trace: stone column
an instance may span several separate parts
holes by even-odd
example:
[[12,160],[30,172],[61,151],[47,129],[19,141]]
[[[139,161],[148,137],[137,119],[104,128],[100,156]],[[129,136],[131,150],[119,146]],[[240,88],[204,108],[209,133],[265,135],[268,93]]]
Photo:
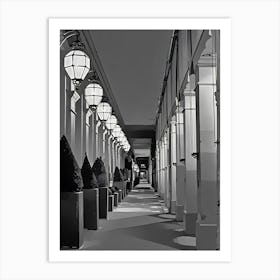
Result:
[[109,180],[112,181],[113,168],[112,159],[113,150],[112,149],[112,136],[113,135],[109,134],[108,139],[108,160],[109,164],[108,166]]
[[122,162],[123,164],[123,151],[121,145],[119,147],[119,156],[120,162],[119,160],[120,164],[119,162],[119,168],[122,169],[122,164],[123,166]]
[[217,165],[217,109],[215,100],[216,84],[216,61],[215,56],[203,56],[198,62],[196,69],[196,105],[197,127],[198,176],[198,216],[196,224],[196,235],[197,249],[202,250],[213,250],[217,249],[217,226],[218,222],[217,207],[218,201],[217,188],[217,174],[218,170]]
[[159,144],[157,141],[156,148],[156,185],[155,183],[156,187],[156,190],[159,194],[159,171],[160,173],[159,169],[160,171],[159,160]]
[[[61,80],[61,99],[60,101],[62,105],[60,110],[60,118],[61,118],[60,122],[61,136],[65,135],[70,145],[71,145],[71,128],[72,102],[73,102],[76,103],[75,99],[72,101],[72,97],[74,92],[71,89],[71,80],[65,75],[63,75],[64,80]],[[79,95],[77,93],[78,97],[79,99]]]
[[195,85],[195,77],[193,74],[189,79],[188,83],[184,92],[185,107],[184,114],[184,125],[185,157],[185,176],[186,178],[185,189],[184,220],[184,226],[186,234],[192,235],[195,234],[196,229],[197,211],[197,161],[196,138],[196,110],[195,93],[194,89]]
[[164,147],[164,141],[162,138],[161,143],[161,197],[164,198],[166,197],[164,196],[165,190],[165,180],[164,182],[165,176],[165,155],[164,150],[165,152]]
[[150,156],[149,161],[149,182],[151,185],[152,187],[152,171],[153,173],[152,166],[152,161]]
[[88,157],[89,162],[92,163],[93,158],[92,153],[92,144],[91,146],[92,140],[92,112],[90,108],[87,108],[86,117],[86,153]]
[[125,164],[125,156],[123,148],[121,147],[120,151],[121,149],[120,153],[121,151],[121,164],[120,162],[121,169],[123,169]]
[[176,220],[179,221],[183,221],[184,211],[184,197],[185,177],[185,171],[184,160],[185,162],[184,153],[184,145],[183,141],[184,133],[184,125],[182,104],[178,102],[177,108],[176,119],[176,179],[177,177],[176,184]]
[[77,100],[76,105],[76,109],[75,130],[75,156],[78,163],[81,168],[82,165],[85,152],[85,138],[86,140],[85,133],[85,113],[86,115],[85,101],[81,92],[81,89],[77,94],[81,97]]
[[77,114],[77,109],[78,105],[77,102],[78,102],[80,98],[79,94],[75,91],[71,91],[72,95],[71,94],[70,105],[71,103],[70,108],[70,125],[67,125],[66,130],[66,131],[70,145],[72,149],[73,154],[77,157],[77,153],[78,151],[76,147],[76,137],[77,131],[76,133]]
[[95,128],[95,145],[96,155],[96,159],[98,156],[99,158],[101,154],[100,139],[100,131],[99,133],[100,129],[101,123],[100,121],[97,121]]
[[90,145],[92,146],[93,162],[94,163],[95,159],[96,161],[97,155],[97,123],[96,114],[96,110],[93,110],[92,115],[92,143]]
[[81,123],[81,128],[82,126],[81,133],[81,151],[80,164],[81,168],[82,166],[86,152],[86,126],[87,110],[88,112],[86,105],[86,101],[84,95],[84,86],[80,88],[81,95],[80,93],[81,99],[81,106],[82,110]]
[[169,159],[168,139],[168,132],[166,131],[165,133],[163,142],[164,146],[164,195],[165,205],[169,210],[170,212],[170,199],[171,201],[170,193],[169,174],[169,162],[168,157]]
[[119,166],[118,162],[119,158],[118,160],[118,143],[119,142],[115,141],[115,167],[119,167],[118,164]]
[[102,157],[105,165],[108,181],[109,181],[110,172],[109,167],[109,157],[108,142],[109,134],[108,136],[108,131],[105,127],[104,125],[103,128],[103,155]]
[[166,201],[166,187],[165,182],[166,184],[165,171],[165,163],[166,159],[165,150],[165,140],[163,136],[162,143],[162,196]]
[[171,158],[171,190],[171,213],[175,214],[176,212],[176,168],[176,126],[176,122],[175,118],[172,118],[170,129],[170,148]]
[[121,159],[120,150],[120,146],[118,142],[117,145],[117,165],[119,169],[121,167],[120,163],[121,165]]
[[113,138],[112,140],[112,165],[113,163],[112,168],[112,170],[113,174],[116,166],[116,152],[115,147],[116,143],[115,145],[116,142]]

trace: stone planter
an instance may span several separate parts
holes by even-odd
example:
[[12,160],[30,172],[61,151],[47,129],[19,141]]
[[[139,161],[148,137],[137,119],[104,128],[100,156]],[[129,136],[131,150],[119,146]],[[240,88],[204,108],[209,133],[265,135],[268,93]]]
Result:
[[60,195],[60,244],[61,248],[66,247],[74,248],[78,249],[83,245],[84,237],[84,225],[83,202],[84,204],[83,197],[83,191],[79,192],[61,192]]
[[124,180],[123,182],[124,186],[124,198],[127,194],[127,184],[128,180]]
[[96,187],[95,189],[84,189],[84,227],[90,230],[96,230],[98,229],[99,215],[99,191]]
[[124,199],[124,195],[125,189],[124,182],[122,181],[117,181],[119,182],[115,182],[113,183],[114,187],[116,187],[121,190],[122,190],[122,196]]
[[102,219],[107,219],[108,213],[108,188],[106,187],[103,187],[99,188],[99,218]]
[[119,189],[118,192],[118,202],[121,202],[123,198],[123,194],[122,190]]
[[118,206],[119,198],[119,194],[120,193],[116,192],[114,194],[114,207],[117,207]]
[[108,198],[108,211],[111,212],[113,211],[114,203],[114,195],[109,195]]

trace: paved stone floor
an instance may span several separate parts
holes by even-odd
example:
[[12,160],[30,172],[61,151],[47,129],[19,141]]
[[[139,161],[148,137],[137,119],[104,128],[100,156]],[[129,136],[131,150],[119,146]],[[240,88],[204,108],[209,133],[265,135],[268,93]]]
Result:
[[183,229],[183,223],[175,221],[175,215],[168,214],[163,202],[154,191],[150,185],[142,182],[132,190],[113,212],[109,212],[109,220],[101,219],[99,225],[99,230],[85,230],[85,241],[82,250],[179,250],[195,250],[195,237],[186,236]]

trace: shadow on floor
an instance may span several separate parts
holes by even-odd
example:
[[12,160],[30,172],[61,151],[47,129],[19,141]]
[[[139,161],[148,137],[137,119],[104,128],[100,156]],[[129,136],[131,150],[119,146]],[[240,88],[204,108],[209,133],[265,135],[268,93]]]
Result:
[[[182,224],[177,222],[173,219],[169,219],[165,217],[159,217],[164,214],[157,215],[153,215],[138,217],[133,217],[133,221],[136,225],[131,226],[131,221],[123,221],[123,227],[118,223],[118,228],[114,225],[110,225],[113,227],[97,231],[85,231],[86,241],[83,250],[196,250],[195,243],[195,238],[190,236],[186,236],[182,228]],[[121,220],[127,220],[126,218]],[[130,224],[130,226],[126,225]]]
[[95,231],[91,230],[85,230],[85,242],[82,250],[196,250],[196,239],[192,236],[186,236],[183,227],[183,223],[177,222],[174,215],[167,213],[167,209],[164,205],[164,201],[156,194],[149,184],[138,184],[128,195],[113,212],[109,212],[109,216],[108,220],[100,220],[99,226],[99,230]]

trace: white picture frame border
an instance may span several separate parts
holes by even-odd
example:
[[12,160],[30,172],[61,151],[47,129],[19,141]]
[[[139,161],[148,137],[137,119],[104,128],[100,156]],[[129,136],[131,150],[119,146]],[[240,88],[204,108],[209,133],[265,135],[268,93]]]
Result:
[[[226,18],[137,18],[50,18],[49,21],[49,257],[49,262],[114,262],[118,259],[118,262],[190,262],[231,262],[231,20]],[[59,72],[60,38],[59,33],[61,29],[137,29],[141,30],[146,29],[166,29],[170,30],[179,29],[217,29],[221,30],[220,41],[221,56],[220,60],[221,110],[221,158],[220,189],[221,210],[220,213],[220,250],[214,251],[191,251],[187,250],[161,251],[112,251],[106,250],[102,251],[70,250],[60,250],[59,221],[60,206],[59,194],[60,190],[59,183],[59,174],[60,170],[59,163],[59,141],[60,135],[59,120],[60,116],[59,89],[60,77]]]

